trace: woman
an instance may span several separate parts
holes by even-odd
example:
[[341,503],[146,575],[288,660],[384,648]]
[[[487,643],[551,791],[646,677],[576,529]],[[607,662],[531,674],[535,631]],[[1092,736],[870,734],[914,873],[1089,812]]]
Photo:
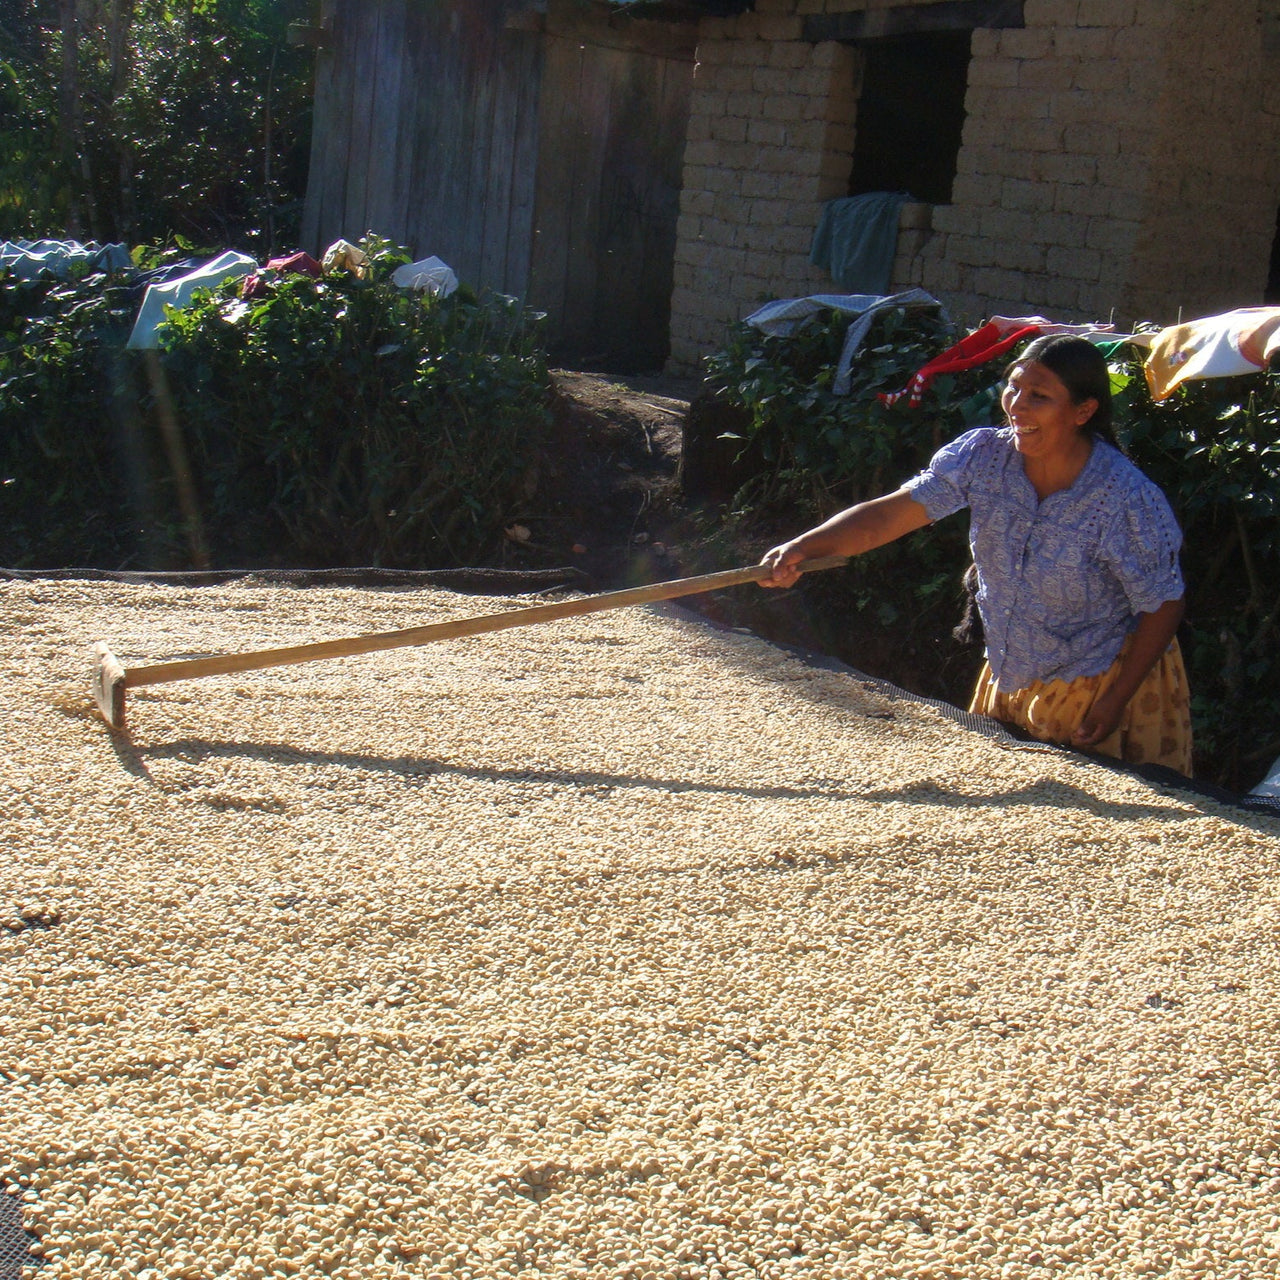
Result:
[[1036,739],[1087,748],[1134,763],[1158,763],[1191,774],[1191,730],[1186,675],[1175,634],[1185,607],[1178,555],[1182,537],[1165,497],[1113,444],[1109,372],[1103,355],[1083,338],[1050,335],[1034,340],[1009,369],[1001,403],[1008,425],[971,430],[937,452],[926,469],[896,492],[855,506],[764,555],[762,563],[773,571],[763,585],[784,588],[797,580],[796,563],[827,554],[855,555],[878,547],[967,506],[971,513],[970,541],[978,579],[976,599],[988,648],[970,709],[1021,727]]

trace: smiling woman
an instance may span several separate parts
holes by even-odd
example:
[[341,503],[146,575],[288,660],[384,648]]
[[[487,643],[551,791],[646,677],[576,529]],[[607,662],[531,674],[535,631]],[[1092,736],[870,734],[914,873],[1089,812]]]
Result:
[[1092,452],[1092,433],[1081,430],[1098,414],[1100,401],[1096,394],[1078,398],[1061,378],[1045,365],[1032,361],[1013,366],[1001,398],[1001,405],[1014,434],[1014,446],[1023,458],[1024,469],[1040,500],[1071,486],[1084,468]]
[[1036,339],[1010,368],[1002,402],[1008,425],[971,430],[939,451],[925,470],[894,493],[853,507],[765,554],[774,574],[765,586],[791,586],[796,563],[816,555],[863,553],[967,507],[977,583],[976,600],[988,644],[970,709],[1021,727],[1035,738],[1090,749],[1134,763],[1161,764],[1191,774],[1191,731],[1187,682],[1175,632],[1182,617],[1184,588],[1179,563],[1180,531],[1163,493],[1119,452],[1112,439],[1109,375],[1103,355],[1085,339],[1057,335]]

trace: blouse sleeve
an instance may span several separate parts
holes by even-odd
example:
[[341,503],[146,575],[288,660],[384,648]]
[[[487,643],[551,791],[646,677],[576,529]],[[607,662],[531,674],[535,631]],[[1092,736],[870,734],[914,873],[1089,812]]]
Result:
[[966,433],[946,445],[935,454],[926,468],[903,486],[913,499],[923,506],[932,523],[969,505],[969,492],[975,455],[993,429],[981,428]]
[[1163,494],[1152,484],[1133,495],[1121,506],[1102,541],[1099,556],[1117,577],[1135,614],[1153,612],[1166,602],[1180,599],[1186,592],[1179,561],[1182,535],[1172,511]]

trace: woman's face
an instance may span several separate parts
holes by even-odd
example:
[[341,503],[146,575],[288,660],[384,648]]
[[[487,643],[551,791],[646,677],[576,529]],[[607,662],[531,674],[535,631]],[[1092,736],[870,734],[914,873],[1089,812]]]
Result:
[[1068,456],[1078,449],[1084,426],[1098,409],[1098,401],[1092,397],[1077,403],[1062,380],[1044,365],[1033,361],[1015,366],[1008,378],[1001,402],[1006,418],[1015,431],[1015,447],[1026,457]]

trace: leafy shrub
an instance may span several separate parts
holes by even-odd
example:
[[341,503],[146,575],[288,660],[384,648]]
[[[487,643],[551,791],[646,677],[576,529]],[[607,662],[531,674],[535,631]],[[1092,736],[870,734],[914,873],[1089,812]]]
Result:
[[408,256],[385,243],[365,241],[372,253],[369,279],[342,272],[317,280],[297,275],[275,282],[265,298],[244,302],[232,281],[171,316],[160,332],[175,403],[188,432],[191,459],[211,525],[252,530],[251,542],[262,543],[278,525],[297,561],[436,566],[472,562],[491,554],[504,522],[531,485],[548,418],[549,381],[534,319],[513,300],[494,296],[482,302],[464,289],[445,300],[397,289],[387,278]]
[[531,490],[548,423],[550,386],[534,318],[510,299],[459,292],[445,300],[399,290],[387,278],[409,255],[385,242],[370,238],[371,271],[363,280],[347,272],[274,279],[263,297],[243,300],[238,280],[202,294],[162,325],[160,353],[124,349],[138,300],[124,282],[99,276],[67,285],[0,280],[0,558],[12,566],[85,564],[174,568],[203,563],[369,564],[436,567],[485,561],[501,543],[501,529]]
[[123,348],[132,326],[137,296],[117,277],[96,276],[62,282],[45,279],[25,281],[0,273],[0,561],[10,566],[121,562],[134,539],[149,460],[137,446],[137,417],[131,364]]
[[[1151,399],[1139,353],[1124,345],[1111,358],[1119,439],[1135,463],[1165,491],[1183,527],[1189,609],[1182,638],[1192,687],[1198,773],[1223,785],[1246,790],[1280,752],[1280,384],[1277,373],[1190,383],[1159,404]],[[881,313],[855,363],[851,394],[837,398],[830,389],[848,320],[833,313],[817,317],[791,338],[770,338],[740,324],[708,362],[708,383],[720,401],[738,409],[740,447],[754,456],[757,473],[736,495],[727,518],[730,532],[757,545],[791,534],[845,506],[892,489],[923,467],[939,445],[975,425],[1002,420],[997,399],[1005,360],[934,381],[917,409],[882,404],[877,395],[902,388],[918,368],[961,336],[932,314],[900,311]],[[855,560],[850,573],[802,580],[813,634],[834,654],[921,693],[966,702],[978,661],[949,636],[962,607],[958,581],[968,562],[966,521],[958,519]]]
[[723,400],[745,413],[742,438],[767,465],[756,482],[741,496],[757,508],[779,497],[791,504],[802,491],[811,503],[853,502],[877,495],[898,476],[910,474],[920,456],[929,456],[939,443],[983,417],[988,405],[981,392],[991,383],[985,374],[940,377],[926,392],[924,413],[882,405],[877,393],[900,389],[922,364],[961,335],[938,312],[891,309],[878,313],[852,366],[849,394],[836,395],[832,387],[849,320],[836,313],[824,313],[789,337],[767,336],[745,323],[733,327],[726,346],[707,360],[708,384]]
[[27,0],[0,4],[0,238],[37,238],[57,232],[102,241],[167,239],[179,234],[202,244],[232,245],[266,257],[297,236],[308,164],[314,58],[310,50],[288,44],[288,26],[313,17],[311,0],[192,0],[178,6],[166,0],[81,0],[73,5]]
[[1272,373],[1190,382],[1159,403],[1152,400],[1139,358],[1121,349],[1113,363],[1118,435],[1132,459],[1166,492],[1184,530],[1183,563],[1188,585],[1188,618],[1184,640],[1191,684],[1198,757],[1212,777],[1231,786],[1252,786],[1280,753],[1280,472],[1280,374]]

